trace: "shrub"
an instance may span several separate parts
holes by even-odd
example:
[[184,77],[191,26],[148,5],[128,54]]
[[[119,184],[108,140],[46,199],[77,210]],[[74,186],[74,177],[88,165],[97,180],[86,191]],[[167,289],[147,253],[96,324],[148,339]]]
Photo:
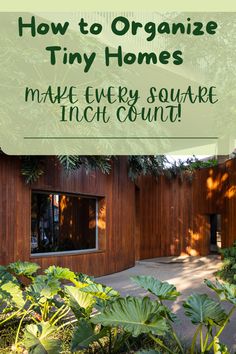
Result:
[[[166,304],[176,300],[180,294],[175,287],[167,282],[162,282],[150,276],[136,276],[131,279],[152,295],[141,298],[129,296],[121,297],[119,293],[113,289],[97,282],[92,278],[83,274],[75,273],[66,268],[51,266],[41,274],[37,273],[39,268],[37,264],[26,262],[17,262],[0,268],[0,326],[2,346],[2,353],[13,353],[50,354],[79,352],[88,353],[147,353],[194,354],[199,352],[198,343],[200,343],[200,353],[208,353],[213,349],[215,353],[229,353],[227,349],[219,340],[221,334],[229,323],[230,319],[236,308],[236,285],[226,283],[205,281],[206,285],[219,296],[219,301],[214,300],[206,294],[191,294],[184,303],[185,314],[196,328],[190,348],[184,347],[173,327],[177,317]],[[221,301],[226,301],[231,305],[228,313],[222,307]],[[8,346],[5,351],[3,345]]]
[[236,243],[235,241],[232,247],[223,249],[220,251],[223,256],[223,259],[222,268],[217,272],[217,276],[226,281],[233,284],[236,284]]

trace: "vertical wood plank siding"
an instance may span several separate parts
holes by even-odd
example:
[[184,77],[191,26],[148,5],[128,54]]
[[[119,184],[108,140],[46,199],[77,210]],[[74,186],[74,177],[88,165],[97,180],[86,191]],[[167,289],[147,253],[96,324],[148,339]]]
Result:
[[[95,275],[101,275],[116,272],[133,266],[135,261],[134,236],[134,228],[135,224],[134,215],[134,184],[129,180],[127,170],[127,158],[117,159],[114,163],[112,173],[108,176],[98,172],[87,173],[82,169],[76,172],[66,174],[53,158],[48,158],[45,175],[35,184],[31,186],[26,185],[20,173],[20,164],[18,158],[1,156],[0,161],[0,265],[17,260],[31,260],[37,262],[44,268],[52,264],[72,268],[73,270]],[[83,194],[103,197],[106,205],[106,229],[102,231],[102,236],[107,239],[102,244],[102,248],[99,252],[71,255],[63,255],[39,257],[30,257],[31,189]]]
[[152,257],[176,255],[208,255],[210,243],[210,222],[209,218],[210,214],[222,214],[222,243],[223,247],[231,246],[236,237],[236,160],[234,159],[223,164],[213,168],[199,170],[195,174],[192,182],[185,181],[181,182],[179,179],[169,180],[165,177],[161,177],[156,180],[151,177],[141,177],[138,182],[141,194],[140,199],[141,210],[140,217],[140,250],[139,259],[152,258]]
[[[151,177],[145,176],[138,179],[136,185],[129,180],[127,172],[127,157],[120,157],[114,161],[111,175],[104,175],[97,171],[87,173],[82,169],[67,175],[53,157],[48,157],[46,164],[46,172],[37,183],[31,186],[26,185],[20,173],[20,163],[19,158],[0,155],[0,265],[17,260],[32,260],[38,263],[44,268],[52,264],[68,267],[74,270],[94,275],[102,275],[120,271],[134,265],[135,260],[155,257],[186,254],[191,255],[209,255],[210,232],[209,215],[215,213],[222,214],[222,242],[224,247],[231,245],[236,238],[236,160],[231,160],[215,168],[201,170],[196,172],[192,182],[184,181],[177,179],[171,180],[161,177],[157,180]],[[101,231],[101,249],[97,252],[72,255],[53,255],[41,257],[30,257],[31,190],[41,190],[89,195],[102,197],[102,204],[105,208],[105,227]]]

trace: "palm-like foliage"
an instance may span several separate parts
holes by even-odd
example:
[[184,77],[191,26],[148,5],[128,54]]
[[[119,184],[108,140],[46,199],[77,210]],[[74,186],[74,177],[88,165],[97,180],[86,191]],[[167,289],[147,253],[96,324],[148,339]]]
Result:
[[[167,157],[163,155],[134,155],[128,157],[128,176],[134,181],[139,175],[151,175],[156,177],[164,175],[170,178],[180,177],[182,180],[185,176],[189,179],[193,177],[193,174],[196,169],[208,167],[217,165],[214,159],[207,162],[200,161],[195,157],[182,162],[181,160],[172,162],[168,161]],[[117,157],[108,155],[100,156],[88,156],[66,155],[60,155],[55,157],[66,171],[74,171],[84,167],[86,171],[99,170],[104,174],[108,174],[112,171],[113,160]],[[21,158],[21,172],[25,179],[26,183],[35,183],[45,172],[45,156],[26,156]]]
[[[111,164],[112,160],[111,156],[86,156],[64,155],[59,156],[55,157],[64,168],[66,171],[77,170],[83,166],[87,171],[96,169],[100,170],[103,174],[109,174],[111,169]],[[45,162],[46,156],[26,156],[21,158],[21,172],[24,177],[27,184],[36,182],[45,172]]]
[[37,181],[44,173],[45,172],[44,159],[43,157],[31,156],[23,156],[25,157],[21,157],[21,173],[24,177],[27,184],[33,183]]
[[129,156],[129,177],[133,180],[135,180],[138,176],[143,175],[152,175],[156,177],[162,175],[167,171],[167,167],[166,164],[168,161],[166,157],[167,156],[162,155],[152,156],[148,156],[142,155],[138,156],[132,155],[134,156]]
[[86,156],[66,155],[61,155],[57,157],[62,166],[67,170],[74,170],[78,169],[83,166],[86,170],[90,170],[97,169],[101,170],[101,172],[105,174],[109,174],[111,170],[111,163],[112,159],[111,156]]

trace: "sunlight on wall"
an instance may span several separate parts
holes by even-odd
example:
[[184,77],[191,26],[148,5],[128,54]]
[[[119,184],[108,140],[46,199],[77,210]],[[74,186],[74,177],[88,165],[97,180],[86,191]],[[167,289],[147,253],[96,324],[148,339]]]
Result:
[[209,176],[210,175],[207,179],[206,183],[207,189],[207,199],[212,198],[213,194],[213,192],[220,191],[221,191],[223,187],[225,182],[228,180],[229,176],[226,172],[222,175],[219,172],[218,174],[215,178],[214,176],[214,172],[212,168],[209,172]]
[[225,197],[229,199],[234,198],[232,197],[236,196],[236,186],[231,186],[225,193]]

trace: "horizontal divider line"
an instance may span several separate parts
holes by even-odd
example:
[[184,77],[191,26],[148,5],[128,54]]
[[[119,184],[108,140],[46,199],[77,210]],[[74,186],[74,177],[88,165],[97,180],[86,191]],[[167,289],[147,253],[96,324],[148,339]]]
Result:
[[189,139],[206,140],[216,140],[220,138],[216,137],[188,137],[184,136],[174,137],[136,137],[130,136],[132,137],[108,137],[104,136],[96,137],[84,137],[86,136],[80,137],[54,137],[50,136],[46,137],[41,137],[25,136],[24,139],[27,140],[41,140],[60,139],[65,139],[70,140],[68,139],[93,140],[100,140],[104,139],[113,140],[119,140],[132,139],[147,140],[166,139],[177,139],[181,140],[186,139],[191,140]]

